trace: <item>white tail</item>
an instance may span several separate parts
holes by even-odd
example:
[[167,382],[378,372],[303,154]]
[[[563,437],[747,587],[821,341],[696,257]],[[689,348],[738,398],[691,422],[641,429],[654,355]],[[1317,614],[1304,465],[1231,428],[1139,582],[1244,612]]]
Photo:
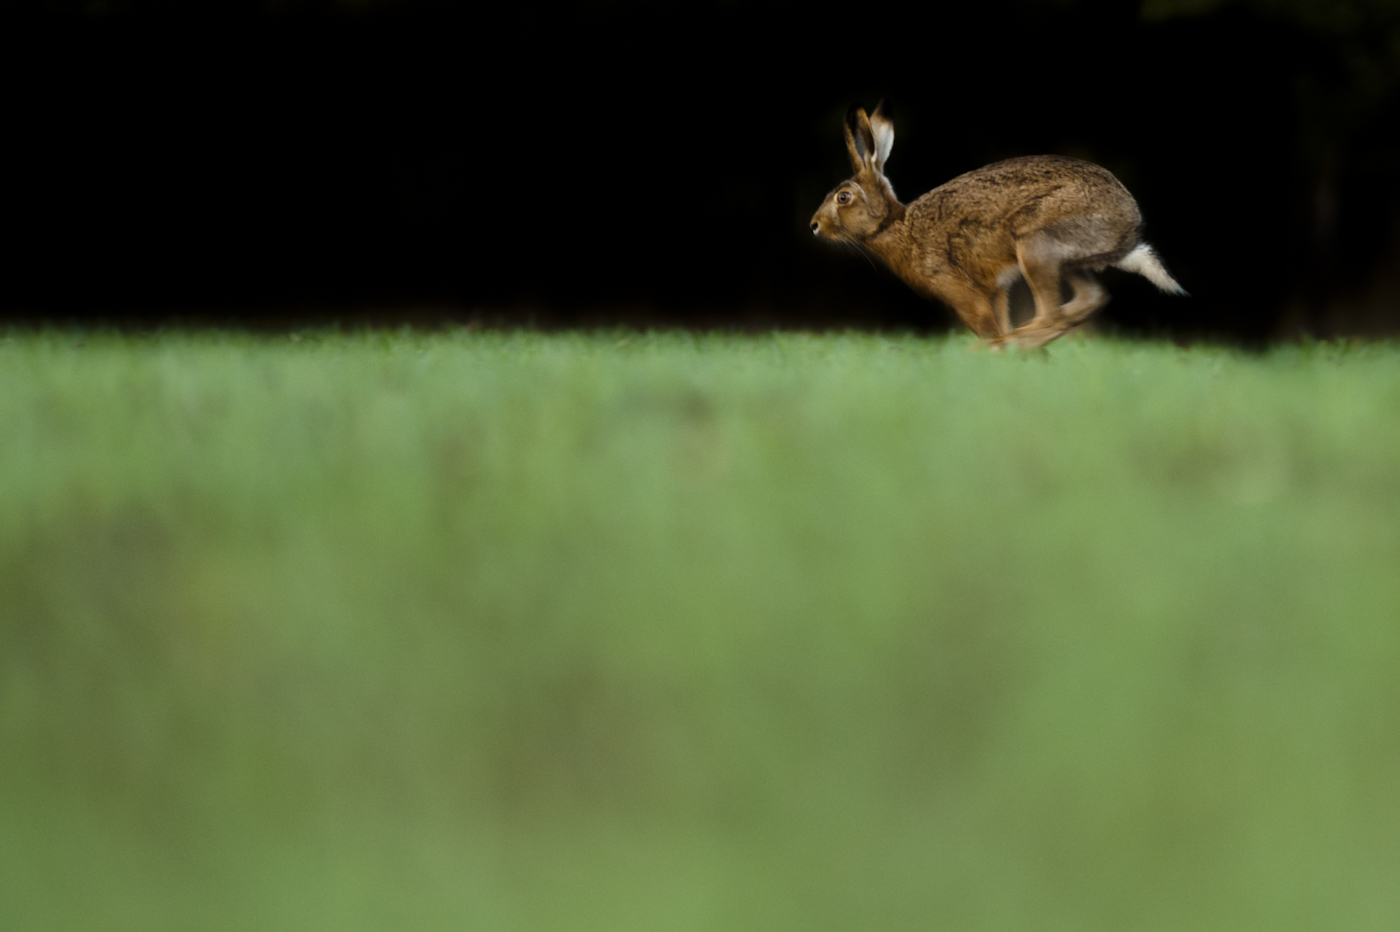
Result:
[[1145,243],[1140,243],[1135,247],[1121,260],[1114,265],[1120,269],[1141,275],[1146,278],[1162,291],[1185,296],[1186,291],[1171,277],[1150,246]]

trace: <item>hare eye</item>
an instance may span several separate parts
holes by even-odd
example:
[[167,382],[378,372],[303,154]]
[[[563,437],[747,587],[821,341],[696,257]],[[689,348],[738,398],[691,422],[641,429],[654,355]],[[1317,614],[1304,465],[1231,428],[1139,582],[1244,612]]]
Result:
[[837,202],[841,204],[848,204],[851,200],[851,194],[848,192],[842,192],[837,195]]

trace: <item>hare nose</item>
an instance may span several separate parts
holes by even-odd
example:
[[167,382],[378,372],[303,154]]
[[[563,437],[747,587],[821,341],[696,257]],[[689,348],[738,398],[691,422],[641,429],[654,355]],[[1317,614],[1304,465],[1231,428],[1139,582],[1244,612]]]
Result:
[[815,234],[819,232],[819,222],[814,220],[810,225],[811,231]]

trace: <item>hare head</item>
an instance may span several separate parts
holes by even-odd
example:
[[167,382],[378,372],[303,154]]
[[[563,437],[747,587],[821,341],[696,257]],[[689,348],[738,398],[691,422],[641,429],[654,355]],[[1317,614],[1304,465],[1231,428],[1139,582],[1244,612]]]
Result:
[[863,108],[853,107],[848,111],[845,122],[845,141],[855,174],[828,194],[810,222],[811,231],[822,238],[859,244],[904,218],[905,210],[882,171],[893,146],[894,131],[885,102],[881,102],[869,116]]

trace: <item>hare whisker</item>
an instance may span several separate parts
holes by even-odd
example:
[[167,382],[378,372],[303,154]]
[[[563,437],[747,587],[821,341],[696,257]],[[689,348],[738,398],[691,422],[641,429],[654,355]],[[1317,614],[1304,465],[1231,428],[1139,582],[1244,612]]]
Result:
[[845,241],[844,245],[865,259],[872,269],[878,271],[878,267],[869,250],[861,244],[849,241]]

